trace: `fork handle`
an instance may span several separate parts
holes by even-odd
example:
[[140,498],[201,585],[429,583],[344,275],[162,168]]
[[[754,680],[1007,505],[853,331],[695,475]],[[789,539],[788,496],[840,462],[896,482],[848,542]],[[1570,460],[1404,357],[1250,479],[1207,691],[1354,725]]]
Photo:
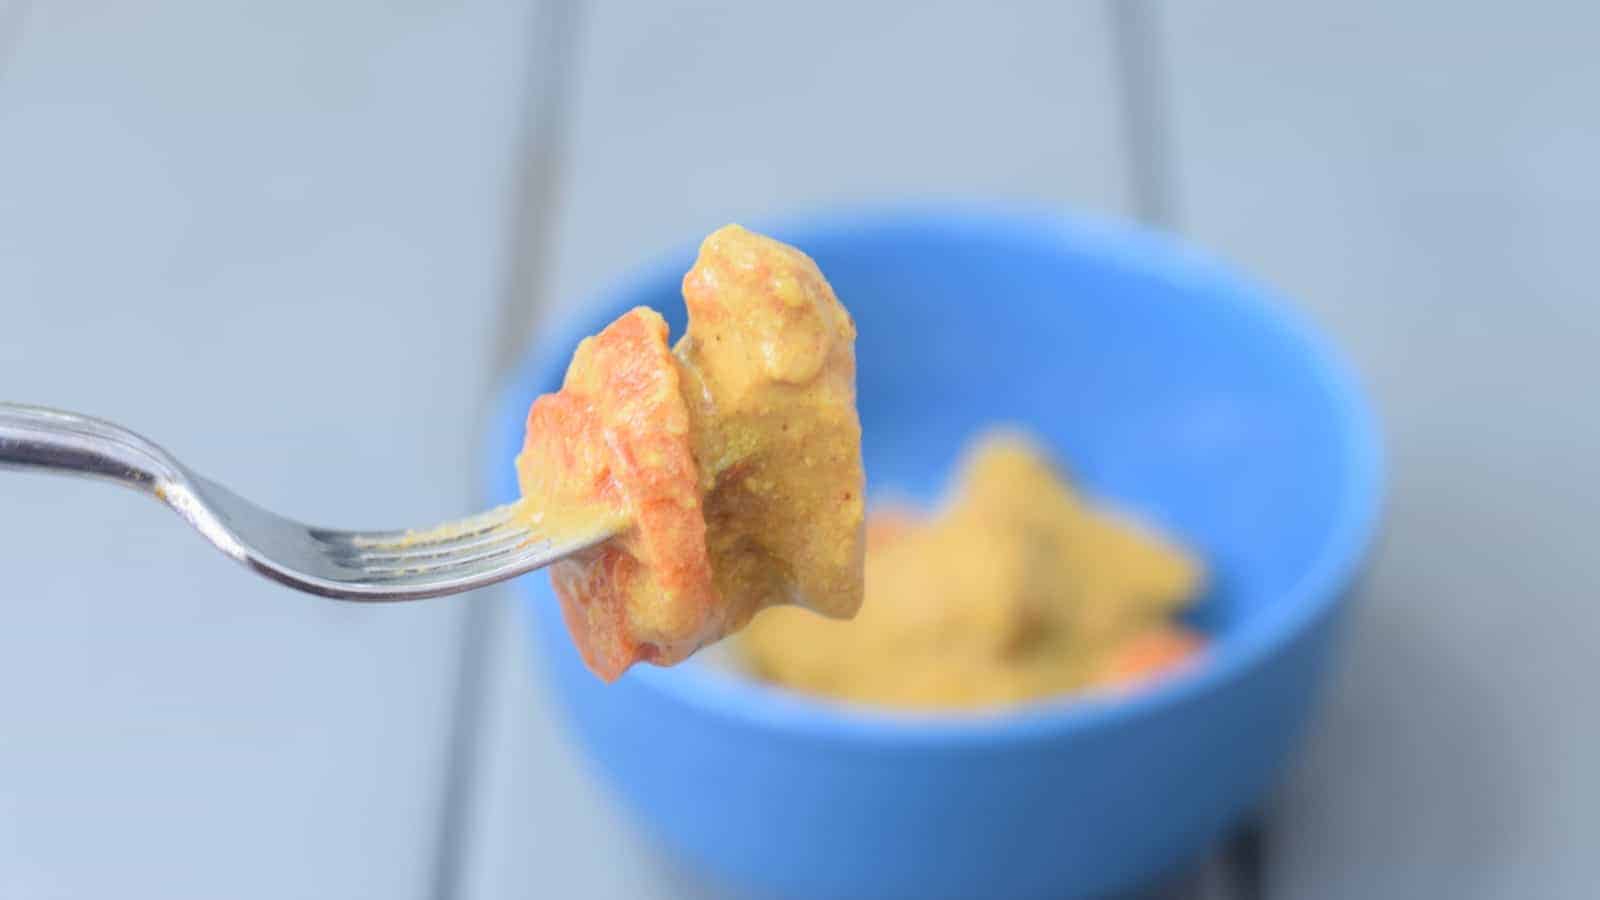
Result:
[[182,479],[182,470],[169,455],[147,439],[115,424],[79,414],[30,405],[0,402],[0,469],[47,472],[105,479],[159,496],[161,485]]

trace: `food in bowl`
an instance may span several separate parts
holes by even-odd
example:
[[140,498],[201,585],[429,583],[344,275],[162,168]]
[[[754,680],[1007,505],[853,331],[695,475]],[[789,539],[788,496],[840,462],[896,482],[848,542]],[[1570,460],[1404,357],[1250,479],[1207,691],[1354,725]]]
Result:
[[[919,498],[952,470],[943,452],[998,422],[1023,422],[1067,465],[1077,491],[1133,509],[1203,555],[1207,574],[1203,607],[1186,616],[1205,631],[1204,663],[1120,702],[1044,702],[990,714],[892,714],[788,692],[712,666],[646,667],[609,686],[594,678],[573,646],[548,579],[520,579],[539,674],[607,791],[685,871],[740,896],[823,900],[1107,897],[1130,895],[1204,857],[1237,821],[1268,803],[1335,667],[1346,594],[1370,547],[1381,499],[1382,467],[1374,416],[1342,359],[1283,302],[1193,249],[1053,211],[923,207],[846,211],[773,222],[773,233],[813,255],[855,320],[864,462],[879,497]],[[690,246],[627,276],[536,349],[504,397],[485,456],[495,501],[519,496],[509,459],[522,443],[529,398],[559,386],[576,341],[637,305],[659,308],[680,334],[679,283],[695,257]],[[982,353],[1002,354],[1003,365],[958,365]]]
[[1123,689],[1144,683],[1192,662],[1204,639],[1173,619],[1199,592],[1204,572],[1195,556],[1153,530],[1084,500],[1057,472],[1037,445],[1018,433],[996,432],[982,438],[970,452],[948,504],[938,515],[920,519],[900,509],[877,513],[869,524],[864,605],[851,623],[831,621],[801,608],[764,610],[737,640],[743,658],[758,677],[807,693],[881,706],[924,709],[993,707],[1097,689]]
[[617,536],[551,567],[551,578],[572,637],[589,669],[609,682],[640,661],[669,666],[745,625],[760,608],[777,603],[799,604],[830,618],[854,616],[863,594],[864,479],[855,398],[854,323],[813,261],[795,248],[731,224],[707,237],[681,287],[690,318],[686,334],[670,349],[666,321],[650,308],[636,307],[578,346],[560,390],[533,401],[517,469],[524,511],[534,532],[551,534],[572,528],[603,529]]

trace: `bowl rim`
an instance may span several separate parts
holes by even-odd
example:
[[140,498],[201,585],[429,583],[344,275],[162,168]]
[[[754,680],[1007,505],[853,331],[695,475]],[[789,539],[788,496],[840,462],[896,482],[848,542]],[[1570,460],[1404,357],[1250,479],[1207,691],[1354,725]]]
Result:
[[[813,697],[704,666],[635,666],[623,679],[641,689],[715,717],[816,739],[884,744],[1007,744],[1113,727],[1194,701],[1266,664],[1342,600],[1364,564],[1375,541],[1387,481],[1378,423],[1358,380],[1330,340],[1293,306],[1205,253],[1139,226],[1038,204],[1009,201],[945,201],[841,206],[754,220],[750,227],[805,246],[806,237],[909,226],[922,230],[1072,246],[1074,252],[1132,268],[1215,299],[1306,349],[1304,358],[1338,418],[1349,482],[1341,494],[1331,535],[1284,599],[1216,644],[1200,666],[1132,694],[1068,696],[986,711],[918,712],[882,709]],[[698,242],[681,246],[623,274],[580,306],[568,307],[524,355],[522,362],[505,380],[491,409],[485,443],[485,491],[493,503],[517,493],[512,460],[522,441],[527,405],[543,384],[560,377],[578,341],[603,327],[615,310],[641,305],[665,285],[676,287],[694,257]]]

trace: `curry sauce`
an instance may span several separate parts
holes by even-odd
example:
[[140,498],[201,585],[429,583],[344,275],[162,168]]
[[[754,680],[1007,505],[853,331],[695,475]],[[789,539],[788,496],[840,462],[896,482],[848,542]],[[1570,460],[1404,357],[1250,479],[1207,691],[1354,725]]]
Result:
[[854,324],[812,259],[791,247],[731,225],[707,237],[683,285],[690,325],[674,351],[668,348],[668,325],[654,310],[636,308],[579,346],[560,391],[534,400],[517,465],[525,518],[535,530],[566,528],[571,520],[611,522],[618,536],[549,569],[567,624],[588,667],[609,682],[639,660],[670,665],[742,626],[764,605],[798,603],[830,616],[853,616],[862,598],[864,482],[855,399]]
[[760,614],[738,641],[744,659],[758,676],[804,692],[877,705],[920,709],[990,707],[1089,690],[1127,688],[1186,663],[1201,649],[1201,639],[1172,619],[1197,593],[1204,573],[1194,557],[1146,527],[1088,503],[1061,478],[1035,445],[1014,433],[985,437],[971,453],[951,499],[941,513],[923,520],[900,510],[875,518],[869,528],[864,607],[853,622],[831,622],[803,610],[773,609]]

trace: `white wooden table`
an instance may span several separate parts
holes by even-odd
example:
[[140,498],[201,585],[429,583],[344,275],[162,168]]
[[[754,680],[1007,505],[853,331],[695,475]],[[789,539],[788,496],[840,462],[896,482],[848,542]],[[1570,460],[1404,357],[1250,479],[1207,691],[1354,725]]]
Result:
[[[247,496],[304,519],[355,526],[442,521],[475,505],[478,413],[489,386],[519,124],[538,12],[523,3],[482,0],[452,4],[38,0],[27,10],[0,59],[0,394],[126,421]],[[435,871],[463,611],[494,596],[377,609],[328,603],[249,578],[153,502],[100,485],[5,475],[0,493],[0,898],[402,898],[426,896]]]
[[[133,424],[241,492],[308,519],[358,526],[444,519],[476,505],[478,426],[495,377],[542,317],[561,314],[630,263],[726,222],[786,208],[907,195],[1021,196],[1169,225],[1279,286],[1338,334],[1369,379],[1390,428],[1394,476],[1388,539],[1354,624],[1333,698],[1271,817],[1268,895],[1289,897],[1584,896],[1593,881],[1588,839],[1600,829],[1600,722],[1592,714],[1600,564],[1587,545],[1600,485],[1600,301],[1588,275],[1593,209],[1600,208],[1597,13],[1576,2],[1529,14],[1363,1],[1316,13],[1269,4],[1066,3],[764,4],[534,0],[279,2],[0,0],[0,396],[85,410]],[[325,898],[702,897],[706,890],[644,847],[586,775],[539,692],[510,591],[402,607],[358,608],[302,597],[247,578],[151,502],[98,485],[7,476],[0,491],[0,897]]]

